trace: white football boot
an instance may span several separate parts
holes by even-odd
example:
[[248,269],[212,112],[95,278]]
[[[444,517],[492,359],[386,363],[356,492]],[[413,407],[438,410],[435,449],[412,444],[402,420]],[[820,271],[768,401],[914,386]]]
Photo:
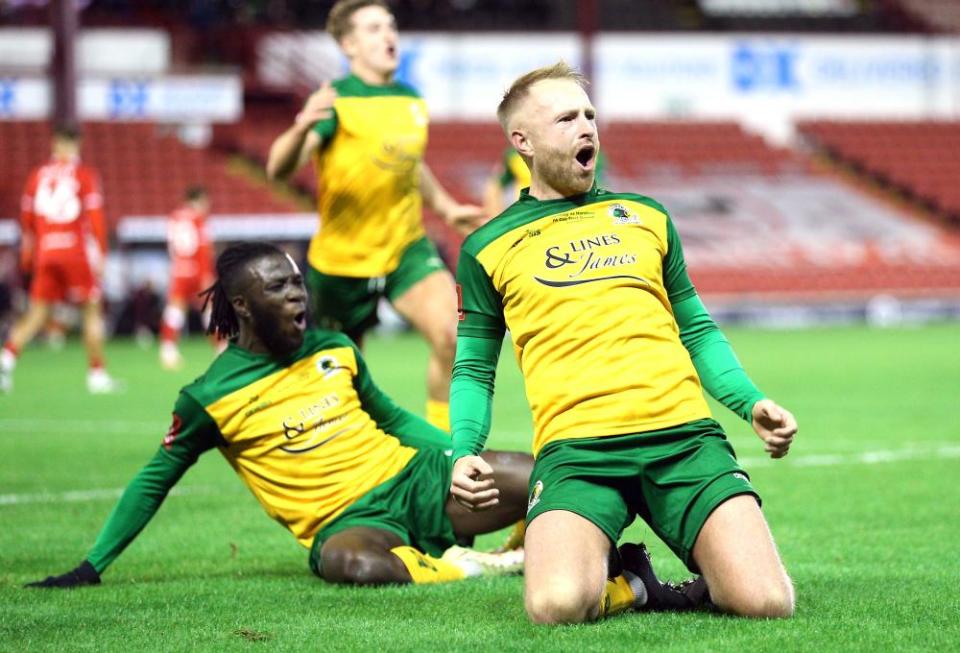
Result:
[[462,569],[466,577],[481,576],[496,576],[520,574],[523,570],[524,556],[523,548],[502,552],[482,552],[458,546],[451,546],[440,558]]
[[108,394],[120,392],[122,389],[120,383],[114,379],[102,368],[96,368],[88,370],[87,381],[87,389],[90,394]]
[[13,372],[16,365],[16,357],[5,348],[0,351],[0,393],[5,394],[12,392],[13,386]]

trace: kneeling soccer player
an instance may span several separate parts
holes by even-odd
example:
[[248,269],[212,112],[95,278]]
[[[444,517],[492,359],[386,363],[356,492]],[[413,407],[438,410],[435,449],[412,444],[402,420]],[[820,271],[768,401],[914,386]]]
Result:
[[595,185],[595,173],[600,144],[594,108],[585,89],[586,79],[563,62],[528,72],[513,83],[498,108],[498,117],[513,147],[522,155],[533,176],[520,199],[465,240],[458,266],[461,311],[451,396],[453,454],[452,493],[469,506],[497,484],[476,479],[491,469],[479,455],[490,429],[489,412],[496,366],[505,332],[509,329],[534,417],[534,466],[525,542],[525,607],[534,623],[580,623],[640,606],[649,607],[649,590],[636,583],[650,566],[644,549],[630,543],[614,550],[625,528],[640,516],[690,569],[704,574],[682,594],[694,604],[710,601],[721,611],[745,617],[790,617],[794,611],[794,591],[759,505],[759,498],[704,398],[704,390],[749,423],[773,459],[787,455],[798,431],[797,418],[756,388],[700,300],[686,270],[680,238],[665,207],[637,193],[613,193]]
[[344,334],[306,328],[307,296],[300,271],[288,255],[268,244],[240,244],[227,249],[217,261],[218,282],[209,290],[213,306],[211,329],[232,340],[203,376],[182,389],[175,405],[172,424],[157,453],[130,483],[82,564],[70,572],[31,584],[36,587],[68,587],[100,583],[100,575],[152,519],[168,492],[203,452],[217,447],[271,517],[283,524],[309,550],[309,568],[330,582],[363,584],[443,582],[476,575],[516,573],[522,571],[523,549],[494,554],[452,547],[456,539],[503,528],[524,517],[526,485],[533,461],[526,453],[490,452],[483,454],[494,468],[501,492],[489,498],[489,510],[470,512],[448,498],[452,466],[449,436],[398,406],[375,385],[357,348]]

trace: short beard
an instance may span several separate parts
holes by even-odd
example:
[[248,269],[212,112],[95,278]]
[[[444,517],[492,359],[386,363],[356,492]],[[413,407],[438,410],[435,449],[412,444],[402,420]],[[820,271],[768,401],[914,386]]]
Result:
[[587,178],[581,177],[574,172],[566,155],[552,154],[546,157],[538,167],[542,172],[541,177],[552,180],[551,186],[566,197],[586,193],[592,187],[594,178],[593,173]]
[[296,350],[302,343],[302,338],[297,342],[293,342],[289,339],[285,338],[281,335],[282,331],[279,319],[273,316],[269,316],[254,321],[253,330],[257,337],[270,352],[277,356],[284,356],[289,354]]

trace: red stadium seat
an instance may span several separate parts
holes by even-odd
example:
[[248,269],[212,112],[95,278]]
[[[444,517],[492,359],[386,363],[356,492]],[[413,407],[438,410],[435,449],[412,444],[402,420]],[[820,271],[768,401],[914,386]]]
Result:
[[[291,201],[277,197],[260,183],[228,171],[227,156],[210,149],[193,149],[183,144],[168,130],[150,123],[88,123],[83,126],[83,158],[100,171],[104,188],[106,215],[113,226],[124,215],[164,215],[177,206],[185,188],[199,183],[209,187],[214,213],[292,213],[302,210]],[[50,129],[46,122],[0,122],[0,147],[5,151],[18,151],[16,157],[8,156],[0,189],[0,217],[16,218],[19,214],[19,195],[30,168],[44,161],[49,155]]]

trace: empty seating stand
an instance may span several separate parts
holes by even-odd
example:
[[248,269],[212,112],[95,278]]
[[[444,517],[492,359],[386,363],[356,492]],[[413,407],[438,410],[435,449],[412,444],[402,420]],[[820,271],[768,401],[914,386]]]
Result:
[[[173,210],[181,200],[184,190],[191,185],[202,184],[209,190],[214,214],[243,214],[292,213],[304,210],[292,201],[276,196],[265,186],[229,169],[229,158],[212,150],[187,147],[167,128],[151,123],[88,123],[83,125],[82,159],[100,171],[104,193],[106,215],[113,228],[123,216],[163,216]],[[50,130],[47,122],[0,122],[0,148],[4,153],[4,169],[0,179],[0,217],[13,218],[19,216],[19,198],[29,170],[49,158]]]
[[813,121],[799,124],[799,131],[815,149],[867,176],[894,189],[955,225],[960,225],[960,134],[960,122],[841,122]]
[[[774,175],[806,170],[806,161],[787,150],[771,147],[761,137],[745,132],[736,122],[677,122],[606,123],[601,126],[601,148],[606,154],[609,166],[608,178],[636,180],[651,176],[666,175],[682,176],[724,173]],[[437,178],[460,201],[479,203],[485,183],[502,157],[508,143],[499,125],[493,122],[433,122],[430,127],[426,161]],[[293,108],[275,103],[247,107],[243,123],[220,130],[217,142],[262,164],[266,161],[272,140],[290,125]],[[425,221],[428,232],[439,242],[448,261],[455,262],[461,237],[427,211]],[[308,165],[294,177],[292,185],[311,197],[316,191],[316,179]]]

